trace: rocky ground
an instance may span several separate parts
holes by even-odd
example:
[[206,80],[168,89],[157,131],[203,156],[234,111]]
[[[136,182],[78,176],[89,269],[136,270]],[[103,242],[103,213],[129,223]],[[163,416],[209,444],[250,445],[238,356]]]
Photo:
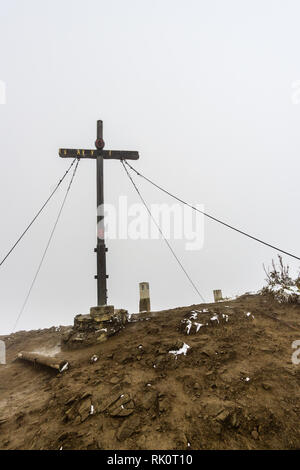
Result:
[[[300,338],[300,305],[282,305],[266,296],[246,295],[235,300],[216,304],[196,305],[137,316],[120,332],[103,343],[72,351],[60,351],[61,337],[66,333],[67,327],[27,332],[19,332],[3,338],[7,344],[8,364],[0,367],[0,449],[300,449],[300,402],[300,365],[292,363],[292,342]],[[62,374],[15,359],[18,353],[25,350],[66,358],[71,364],[70,369]]]

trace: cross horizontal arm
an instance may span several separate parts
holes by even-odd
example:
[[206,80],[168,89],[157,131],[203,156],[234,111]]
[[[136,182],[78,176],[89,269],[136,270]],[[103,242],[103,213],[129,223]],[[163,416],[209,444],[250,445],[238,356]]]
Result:
[[104,159],[116,159],[120,160],[124,159],[131,160],[135,160],[139,159],[139,153],[136,151],[127,151],[109,150],[102,150],[102,154]]
[[124,159],[129,160],[135,160],[139,159],[139,153],[135,151],[130,151],[108,150],[100,150],[94,149],[96,150],[84,149],[59,149],[59,156],[63,158],[78,158],[95,159],[102,154],[103,159],[115,159],[120,160]]

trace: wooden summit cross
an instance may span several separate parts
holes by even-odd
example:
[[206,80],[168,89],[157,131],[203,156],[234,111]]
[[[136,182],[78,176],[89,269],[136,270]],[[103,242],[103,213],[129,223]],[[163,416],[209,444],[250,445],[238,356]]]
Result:
[[104,222],[104,214],[102,209],[104,202],[103,177],[103,159],[111,160],[115,159],[120,160],[137,160],[139,156],[138,152],[134,151],[103,150],[105,144],[103,138],[103,122],[99,119],[97,122],[97,138],[95,142],[96,150],[76,149],[59,149],[59,156],[63,158],[93,159],[97,159],[97,176],[96,180],[97,184],[97,246],[94,251],[97,253],[97,274],[94,279],[97,279],[97,305],[99,306],[107,304],[107,279],[108,277],[106,273],[106,255],[107,249],[105,245]]

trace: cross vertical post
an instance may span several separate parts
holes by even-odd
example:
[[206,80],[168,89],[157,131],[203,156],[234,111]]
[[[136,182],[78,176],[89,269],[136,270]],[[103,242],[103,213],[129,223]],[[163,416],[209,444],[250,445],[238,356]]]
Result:
[[[97,304],[98,306],[107,304],[107,285],[106,262],[106,253],[107,249],[105,245],[104,222],[104,196],[103,173],[103,157],[101,153],[97,157],[97,172],[96,170],[97,179],[96,183],[97,187],[97,246],[95,250],[97,254],[97,273],[96,277],[97,281]],[[103,142],[103,122],[99,119],[97,122],[97,143]]]
[[96,171],[97,203],[97,247],[93,250],[97,255],[97,274],[95,278],[97,281],[97,306],[107,305],[107,279],[108,277],[106,273],[106,255],[107,249],[105,245],[104,218],[104,209],[103,160],[139,160],[139,153],[135,151],[109,150],[104,150],[103,129],[103,124],[102,120],[97,120],[97,138],[95,144],[96,149],[77,149],[59,148],[59,155],[61,158],[86,159],[96,159],[97,166]]

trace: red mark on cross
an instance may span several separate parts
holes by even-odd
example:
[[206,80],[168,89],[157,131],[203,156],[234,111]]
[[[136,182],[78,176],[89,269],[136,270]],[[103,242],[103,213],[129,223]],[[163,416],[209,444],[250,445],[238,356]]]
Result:
[[104,239],[104,230],[103,228],[99,228],[98,231],[98,238],[100,239]]

